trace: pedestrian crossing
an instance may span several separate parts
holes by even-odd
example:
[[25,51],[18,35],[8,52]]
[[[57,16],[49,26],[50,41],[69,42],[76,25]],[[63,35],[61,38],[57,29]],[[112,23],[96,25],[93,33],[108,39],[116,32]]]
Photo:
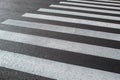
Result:
[[[111,2],[116,3],[120,3],[120,1],[118,0],[114,0],[116,1],[108,1]],[[102,0],[104,1],[106,0]]]
[[114,11],[106,10],[102,9],[104,10],[98,9],[89,8],[83,7],[77,7],[72,5],[68,6],[70,5],[52,5],[49,7],[53,7],[66,9],[81,10],[89,11],[98,12],[106,13],[115,14],[120,14],[119,11]]
[[120,18],[115,16],[109,16],[105,15],[93,14],[81,12],[77,12],[69,11],[62,10],[52,9],[40,8],[38,11],[51,13],[64,14],[70,15],[81,16],[89,17],[94,18],[98,18],[110,20],[120,21]]
[[[39,14],[29,13],[25,13],[25,14],[21,16],[26,17],[38,19],[43,19],[47,20],[45,19],[50,20],[63,22],[74,23],[81,24],[85,24],[94,26],[103,27],[111,28],[115,28],[119,29],[119,24],[109,23],[105,22],[101,22],[99,21],[100,22],[96,21],[88,20],[73,18],[63,17],[59,16],[49,15]],[[86,22],[87,22],[87,23],[86,24]],[[107,25],[106,26],[106,24],[107,24]]]
[[[97,4],[100,5],[98,4],[103,5],[116,6],[120,6],[119,3],[112,3],[100,2],[90,1],[78,0],[66,0],[68,1],[79,2],[83,2],[93,4]],[[108,2],[109,2],[109,1],[108,0]]]
[[81,3],[69,2],[61,1],[60,4],[66,4],[71,5],[82,6],[89,7],[96,8],[100,9],[98,8],[103,9],[107,9],[116,10],[120,10],[119,7],[111,6],[98,5],[92,4]]
[[[30,56],[22,55],[14,53],[8,52],[3,52],[2,50],[2,53],[4,53],[1,57],[0,59],[4,60],[5,60],[4,66],[3,64],[2,66],[13,69],[22,71],[38,75],[46,76],[47,77],[51,77],[60,80],[66,80],[70,79],[71,80],[75,79],[75,80],[79,79],[78,80],[82,78],[87,80],[89,78],[91,80],[100,79],[99,76],[103,78],[101,79],[106,79],[104,78],[112,80],[114,79],[118,80],[119,79],[119,75],[118,74],[103,72],[105,71],[94,70],[88,69],[90,68],[85,68],[77,66],[61,63],[48,60],[41,59],[39,58],[35,58]],[[15,64],[13,65],[6,65],[9,64],[9,60],[11,61],[11,63]],[[16,65],[20,65],[18,66],[16,68]],[[89,75],[94,76],[90,78],[91,77]],[[110,76],[113,76],[114,74],[114,78]],[[87,73],[88,75],[84,75]],[[100,75],[103,74],[105,75]],[[4,59],[3,58],[4,55]],[[5,56],[6,55],[8,56]],[[23,65],[25,66],[22,66]],[[95,77],[97,78],[94,78]]]
[[[0,23],[7,29],[0,29],[0,67],[9,69],[14,70],[19,72],[23,72],[28,74],[37,76],[37,80],[89,80],[119,80],[120,78],[120,41],[120,10],[119,12],[120,6],[118,1],[99,1],[79,0],[68,0],[64,1],[59,1],[58,3],[50,4],[49,7],[40,8],[33,12],[27,12],[22,15],[20,19],[16,19],[12,18],[6,20]],[[29,22],[29,19],[34,20]],[[40,21],[45,21],[44,23]],[[27,20],[23,20],[26,18]]]
[[[19,27],[36,29],[43,30],[52,31],[56,32],[65,33],[77,35],[80,35],[93,37],[102,38],[111,40],[120,41],[120,37],[119,39],[120,35],[119,34],[109,33],[97,31],[83,29],[77,28],[70,28],[63,26],[53,25],[41,23],[34,22],[30,22],[26,21],[16,20],[9,19],[5,21],[1,24],[5,24]],[[97,33],[94,35],[92,34]],[[42,27],[39,27],[40,26]]]

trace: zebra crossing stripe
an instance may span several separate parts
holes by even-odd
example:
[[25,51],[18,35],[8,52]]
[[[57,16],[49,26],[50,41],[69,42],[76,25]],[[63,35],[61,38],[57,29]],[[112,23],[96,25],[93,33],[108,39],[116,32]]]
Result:
[[[14,27],[7,27],[7,26],[3,29],[5,30],[15,32],[21,33],[34,35],[46,37],[58,39],[70,41],[82,43],[95,45],[100,46],[108,47],[113,48],[120,49],[120,42],[119,41],[111,40],[100,38],[93,37],[87,36],[77,35],[65,33],[50,31],[42,30],[38,29],[40,30],[37,29],[25,28],[13,26]],[[10,28],[12,29],[7,29]],[[25,30],[20,30],[23,29]]]
[[95,37],[100,38],[113,40],[118,41],[120,41],[120,35],[118,34],[104,32],[89,30],[76,28],[72,28],[63,26],[53,25],[40,23],[32,22],[17,20],[9,19],[1,23],[3,24],[15,26],[20,27],[21,27],[25,28],[23,27],[27,28],[40,29],[45,30],[58,32],[65,33],[73,34],[77,35],[81,35]]
[[116,10],[120,10],[120,7],[110,6],[98,5],[91,4],[79,3],[69,2],[61,1],[60,4],[67,4],[71,5],[84,6],[97,8],[110,9]]
[[54,4],[50,5],[50,7],[61,8],[66,9],[79,10],[89,11],[96,12],[106,13],[113,14],[119,14],[120,16],[120,11],[113,11],[100,9],[87,8],[83,7],[70,6],[64,5],[52,5]]
[[120,4],[112,3],[99,2],[90,1],[78,0],[67,0],[67,1],[80,2],[90,3],[94,4],[92,3],[97,4],[105,5],[116,6],[120,6]]
[[114,0],[115,1],[111,0],[96,0],[99,2],[111,3],[115,3],[119,4],[120,2],[120,1]]
[[39,58],[34,57],[20,54],[6,51],[0,50],[0,66],[2,67],[9,68],[11,69],[20,71],[33,74],[43,76],[50,78],[56,79],[59,80],[78,80],[82,79],[87,80],[87,79],[92,80],[99,80],[97,79],[104,80],[102,79],[108,80],[106,79],[110,80],[114,80],[112,79],[118,80],[120,79],[120,75],[119,74],[103,71],[98,70],[94,69],[92,69],[84,67],[72,65],[58,62],[45,59]]
[[109,0],[109,2],[111,2],[120,3],[120,1],[114,1],[116,0],[112,1]]
[[94,21],[90,20],[80,19],[75,18],[63,17],[51,15],[38,14],[30,13],[26,13],[21,16],[25,17],[38,19],[42,19],[55,21],[66,22],[70,23],[83,24],[90,25],[94,26],[103,27],[111,28],[120,29],[120,24],[111,23],[105,22]]
[[[92,55],[103,57],[115,59],[120,60],[120,50],[118,49],[111,48],[98,46],[86,44],[74,42],[63,40],[51,38],[44,37],[32,35],[25,34],[13,32],[0,30],[0,39],[11,41],[18,42],[22,43],[29,44],[33,45],[46,47],[56,49],[68,51],[79,53],[82,53]],[[109,56],[108,54],[109,52]]]
[[95,18],[99,18],[104,19],[113,20],[120,21],[120,17],[111,16],[105,15],[94,14],[90,13],[80,12],[66,11],[64,10],[50,9],[45,8],[42,8],[38,9],[38,11],[52,13],[65,14],[69,15],[82,16]]
[[[65,63],[70,64],[86,67],[96,69],[110,72],[119,73],[120,73],[119,66],[120,68],[120,65],[119,60],[112,59],[108,58],[101,57],[89,55],[81,53],[78,54],[78,53],[67,51],[55,49],[44,47],[38,46],[27,44],[16,42],[4,40],[0,39],[0,49],[3,50],[7,51],[14,52],[26,55],[34,56],[35,57],[47,59],[56,61]],[[105,64],[108,63],[110,64]]]

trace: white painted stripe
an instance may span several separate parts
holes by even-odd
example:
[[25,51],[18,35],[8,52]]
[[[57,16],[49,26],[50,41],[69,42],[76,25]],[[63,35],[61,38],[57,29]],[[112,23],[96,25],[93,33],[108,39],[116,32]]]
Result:
[[9,19],[1,23],[4,24],[11,25],[19,27],[23,27],[36,29],[40,29],[45,30],[58,32],[71,34],[80,35],[88,36],[93,37],[101,38],[113,40],[120,41],[120,34],[116,34],[104,32],[90,30],[75,28],[67,27],[63,26],[53,25],[40,23],[32,22],[25,21],[15,20]]
[[105,9],[111,9],[120,10],[120,7],[107,6],[101,5],[88,4],[82,3],[77,3],[69,2],[61,1],[60,4],[67,4],[71,5],[84,6],[90,7],[94,7],[98,8],[96,7],[101,8],[105,8],[103,9],[107,8]]
[[109,2],[115,2],[120,3],[120,1],[117,1],[113,0],[115,1],[111,0],[113,1],[109,0]]
[[75,30],[76,29],[78,28],[73,28],[69,27],[71,28],[68,27],[55,25],[49,24],[39,23],[33,22],[23,21],[17,20],[9,19],[1,23],[4,24],[11,25],[19,27],[23,27],[36,29],[40,29],[45,30],[58,32],[65,33],[69,33],[74,34]]
[[1,23],[4,24],[20,27],[24,27],[28,28],[39,29],[51,31],[65,33],[73,34],[78,35],[88,36],[92,37],[101,38],[113,40],[120,41],[120,34],[109,33],[105,32],[96,31],[83,29],[75,28],[68,27],[55,25],[46,24],[33,22],[24,21],[16,20],[9,19]]
[[112,0],[96,0],[99,1],[109,2],[113,2],[120,3],[120,1]]
[[21,16],[26,17],[32,18],[39,19],[51,20],[56,21],[67,22],[71,23],[84,24],[96,26],[101,27],[113,28],[120,29],[120,24],[111,23],[103,22],[95,21],[82,19],[72,18],[66,17],[62,17],[50,15],[37,14],[29,13],[25,13],[25,14]]
[[108,72],[95,69],[88,68],[74,65],[62,63],[60,62],[49,60],[35,57],[24,55],[16,53],[4,51],[2,50],[0,50],[0,66],[3,67],[11,69],[20,71],[28,73],[37,75],[46,77],[59,80],[88,80],[88,79],[91,80],[120,80],[120,74]]
[[80,0],[66,0],[68,1],[81,2],[91,3],[98,4],[111,5],[116,6],[120,6],[120,4],[115,3],[111,3],[99,2],[90,1]]
[[113,14],[119,14],[120,16],[120,11],[113,11],[100,9],[87,8],[83,7],[77,7],[73,6],[61,5],[50,5],[50,7],[61,8],[66,9],[79,10],[89,11],[96,12],[106,13]]
[[79,16],[83,16],[87,17],[98,18],[111,20],[115,20],[120,21],[120,17],[111,16],[105,15],[93,14],[91,13],[79,12],[67,11],[63,10],[51,9],[41,8],[37,11],[46,12],[52,13],[65,14]]
[[99,1],[107,1],[107,2],[112,0],[96,0]]
[[93,45],[82,43],[75,42],[63,40],[51,38],[44,37],[32,35],[19,33],[7,31],[0,30],[0,39],[12,41],[17,42],[28,44],[39,46],[47,47],[50,48],[63,50],[67,51],[76,52],[79,54],[80,53],[86,54],[99,56],[109,58],[120,60],[120,50],[118,49],[111,48],[107,47],[97,46],[98,45]]

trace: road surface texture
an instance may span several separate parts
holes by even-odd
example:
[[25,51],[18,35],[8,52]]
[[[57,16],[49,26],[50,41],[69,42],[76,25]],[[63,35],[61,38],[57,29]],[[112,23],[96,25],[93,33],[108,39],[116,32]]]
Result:
[[120,80],[120,1],[116,0],[0,0],[0,80]]

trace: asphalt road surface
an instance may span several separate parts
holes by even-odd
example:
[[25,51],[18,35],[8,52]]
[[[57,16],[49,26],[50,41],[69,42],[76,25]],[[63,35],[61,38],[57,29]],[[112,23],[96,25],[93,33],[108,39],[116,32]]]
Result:
[[0,80],[120,80],[120,1],[116,0],[0,0]]

